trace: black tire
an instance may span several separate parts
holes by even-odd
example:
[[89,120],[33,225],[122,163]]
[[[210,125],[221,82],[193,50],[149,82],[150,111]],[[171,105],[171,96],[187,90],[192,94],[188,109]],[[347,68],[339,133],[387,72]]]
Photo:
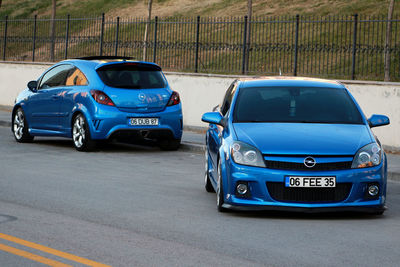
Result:
[[91,138],[89,127],[87,121],[83,115],[82,114],[78,114],[73,118],[72,129],[72,136],[74,147],[79,151],[86,152],[94,150],[96,146],[96,142],[93,140]]
[[15,112],[12,119],[12,130],[14,137],[17,142],[23,143],[32,142],[34,138],[34,137],[29,134],[29,129],[24,112],[23,112],[22,108],[18,108]]
[[217,170],[218,175],[218,179],[217,192],[216,191],[217,197],[217,208],[219,212],[226,212],[227,210],[227,209],[223,207],[224,201],[224,196],[223,185],[222,181],[221,170],[220,161],[218,161]]
[[181,141],[181,139],[164,139],[159,141],[159,148],[160,146],[161,150],[168,151],[175,151],[179,149]]
[[210,193],[214,193],[215,191],[211,183],[209,175],[209,169],[208,162],[209,160],[208,155],[208,151],[206,148],[205,153],[205,179],[204,177],[205,187],[206,191]]

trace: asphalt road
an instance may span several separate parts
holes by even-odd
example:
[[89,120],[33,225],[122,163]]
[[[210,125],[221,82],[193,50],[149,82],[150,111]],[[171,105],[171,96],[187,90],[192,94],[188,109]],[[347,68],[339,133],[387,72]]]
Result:
[[[389,182],[387,200],[389,209],[382,217],[362,214],[305,214],[266,212],[218,213],[215,206],[215,194],[206,193],[203,186],[203,155],[185,152],[163,152],[156,148],[122,145],[109,145],[91,153],[77,153],[68,139],[41,139],[30,144],[19,144],[15,142],[8,128],[0,127],[0,244],[10,246],[51,259],[75,266],[81,266],[76,262],[60,257],[48,250],[40,250],[4,238],[1,234],[25,240],[100,263],[116,266],[278,266],[398,266],[400,259],[400,183]],[[35,261],[7,252],[0,245],[0,266],[43,266]]]

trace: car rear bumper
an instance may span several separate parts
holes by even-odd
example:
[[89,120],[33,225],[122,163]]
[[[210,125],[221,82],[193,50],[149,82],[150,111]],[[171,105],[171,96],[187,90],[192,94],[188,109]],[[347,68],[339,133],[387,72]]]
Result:
[[[91,133],[92,139],[106,139],[121,135],[127,136],[131,134],[132,136],[139,135],[143,137],[154,138],[169,138],[180,139],[182,135],[182,130],[183,124],[182,117],[181,104],[174,106],[165,108],[162,112],[146,113],[130,113],[121,111],[114,107],[103,107],[96,112],[93,117],[89,119],[89,124],[91,128]],[[159,118],[159,125],[155,126],[136,126],[129,124],[130,118]]]

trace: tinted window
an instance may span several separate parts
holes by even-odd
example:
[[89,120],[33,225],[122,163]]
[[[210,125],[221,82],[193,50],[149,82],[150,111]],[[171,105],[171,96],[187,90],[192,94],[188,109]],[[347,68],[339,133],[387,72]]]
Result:
[[221,106],[221,114],[224,116],[228,111],[230,107],[233,97],[234,94],[236,90],[236,82],[235,82],[231,84],[231,85],[228,89],[224,98],[223,102]]
[[137,64],[132,65],[128,63],[129,64],[108,65],[104,67],[97,70],[98,74],[102,80],[105,84],[112,87],[132,89],[141,89],[162,88],[166,88],[166,82],[161,72],[160,68],[154,66]]
[[66,79],[66,85],[69,86],[81,86],[88,85],[88,82],[86,77],[83,73],[82,71],[81,71],[76,67],[70,71]]
[[235,108],[234,121],[237,122],[298,122],[321,123],[331,123],[362,124],[362,118],[353,101],[345,90],[328,88],[298,88],[294,87],[284,88],[273,88],[268,87],[264,88],[243,88],[239,93]]
[[72,65],[64,64],[55,67],[48,71],[43,77],[40,82],[38,89],[45,89],[53,87],[62,86],[64,86],[66,81],[67,76],[72,69],[74,68]]

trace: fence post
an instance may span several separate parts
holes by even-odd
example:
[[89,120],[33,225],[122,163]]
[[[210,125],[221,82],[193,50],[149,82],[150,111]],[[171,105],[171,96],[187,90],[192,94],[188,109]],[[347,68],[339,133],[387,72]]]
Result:
[[32,62],[36,61],[35,60],[35,51],[36,41],[36,37],[37,21],[37,15],[35,15],[34,18],[34,22],[33,37],[32,55]]
[[359,14],[354,14],[354,22],[353,37],[353,41],[352,58],[352,70],[351,79],[354,80],[355,78],[355,67],[356,61],[355,63],[356,57],[356,48],[357,42],[356,44],[357,33],[358,15]]
[[6,52],[7,38],[7,34],[8,20],[8,16],[5,16],[5,21],[4,36],[3,51],[3,61],[5,61],[6,57]]
[[106,14],[102,13],[101,29],[100,42],[100,48],[99,55],[102,56],[103,52],[103,43],[104,31],[105,19],[105,15]]
[[157,32],[158,20],[158,16],[155,16],[154,27],[154,39],[153,56],[153,62],[156,62],[156,58],[157,44]]
[[198,71],[198,64],[199,48],[199,40],[200,24],[200,16],[197,16],[196,33],[196,37],[195,54],[195,73],[199,72]]
[[246,54],[247,46],[246,48],[247,38],[247,23],[248,17],[246,16],[244,16],[244,27],[243,44],[243,49],[242,66],[242,74],[245,74],[246,60]]
[[297,14],[296,17],[295,35],[294,59],[294,64],[293,75],[296,76],[297,76],[297,72],[298,50],[298,43],[299,25],[299,14]]
[[68,48],[69,34],[69,28],[70,18],[70,14],[67,15],[66,31],[65,49],[65,59],[67,59],[68,52]]
[[118,52],[118,46],[119,30],[119,25],[120,17],[117,17],[116,33],[115,40],[115,56],[117,56]]

